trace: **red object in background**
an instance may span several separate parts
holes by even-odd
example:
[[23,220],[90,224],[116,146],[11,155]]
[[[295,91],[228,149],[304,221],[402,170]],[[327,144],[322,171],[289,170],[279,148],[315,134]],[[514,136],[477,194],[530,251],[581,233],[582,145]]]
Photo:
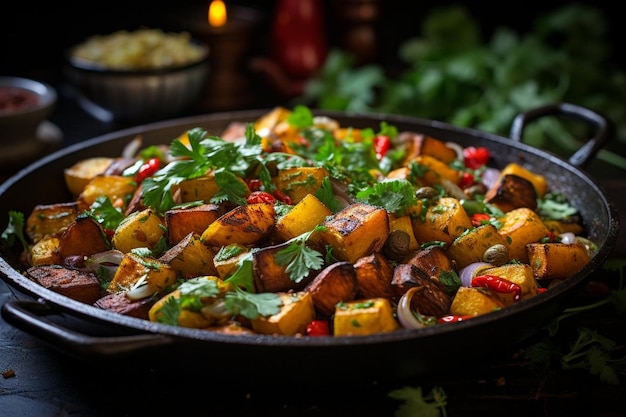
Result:
[[321,0],[278,0],[276,5],[271,37],[272,58],[283,70],[290,79],[306,79],[324,63],[328,50],[324,21],[324,9]]

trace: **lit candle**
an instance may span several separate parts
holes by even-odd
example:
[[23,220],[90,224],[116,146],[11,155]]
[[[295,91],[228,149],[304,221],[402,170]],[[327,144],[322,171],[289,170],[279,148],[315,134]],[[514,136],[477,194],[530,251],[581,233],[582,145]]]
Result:
[[227,13],[225,3],[221,0],[212,0],[209,6],[208,13],[208,19],[210,26],[215,27],[220,27],[225,25],[227,21]]

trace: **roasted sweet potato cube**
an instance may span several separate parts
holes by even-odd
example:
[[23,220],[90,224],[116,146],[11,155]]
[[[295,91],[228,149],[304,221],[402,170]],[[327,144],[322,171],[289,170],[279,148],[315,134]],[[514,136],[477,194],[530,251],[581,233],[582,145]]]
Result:
[[317,311],[324,316],[330,317],[335,310],[335,305],[340,302],[344,302],[353,300],[357,294],[358,288],[356,277],[356,273],[352,264],[344,261],[340,261],[332,264],[323,269],[306,287],[305,290],[311,293],[314,305]]
[[302,234],[310,231],[323,222],[329,216],[333,214],[319,199],[312,194],[308,194],[294,206],[290,211],[278,219],[274,230],[274,234],[277,239],[284,241],[294,238]]
[[[446,250],[448,257],[456,263],[456,267],[460,269],[474,262],[480,262],[484,260],[484,254],[487,249],[495,245],[502,245],[508,249],[508,244],[504,236],[501,235],[492,223],[484,224],[472,229],[468,229],[468,232],[456,238]],[[507,258],[504,263],[510,259]]]
[[499,219],[502,225],[498,230],[498,233],[504,236],[509,246],[509,257],[524,263],[528,263],[528,257],[526,245],[530,243],[536,243],[549,235],[549,231],[537,213],[528,208],[520,208],[507,212],[503,218]]
[[538,197],[542,197],[546,194],[547,190],[547,183],[546,179],[543,175],[535,173],[516,163],[509,163],[500,173],[500,177],[511,174],[520,177],[524,178],[532,183],[534,187]]
[[92,304],[103,295],[102,286],[95,274],[89,271],[67,268],[57,265],[44,265],[40,266],[31,267],[26,271],[27,275],[43,287],[55,292],[84,303]]
[[162,218],[155,213],[151,208],[149,208],[131,214],[122,221],[115,231],[112,240],[112,245],[117,249],[125,253],[131,251],[132,249],[144,247],[150,249],[155,248],[161,238],[164,238],[166,232],[164,223]]
[[450,259],[447,255],[444,248],[440,246],[430,246],[419,250],[410,257],[404,260],[404,263],[415,266],[430,278],[439,280],[442,273],[446,273],[454,270],[454,267]]
[[451,303],[450,310],[450,315],[465,316],[477,316],[490,313],[501,309],[505,307],[505,304],[496,296],[492,293],[482,288],[460,287]]
[[229,245],[234,243],[238,243],[244,245],[252,245],[260,242],[268,238],[273,230],[275,223],[276,213],[273,204],[261,203],[255,203],[236,207],[221,216],[207,227],[202,234],[202,239],[206,245],[219,247]]
[[410,164],[417,164],[422,168],[418,171],[422,172],[417,178],[421,186],[432,186],[441,183],[442,179],[446,179],[455,184],[457,184],[459,180],[459,171],[454,169],[444,162],[430,155],[419,155],[412,160]]
[[282,250],[286,249],[289,245],[287,242],[282,244],[265,247],[254,251],[252,255],[254,281],[257,292],[285,292],[291,290],[300,290],[311,280],[305,277],[297,282],[292,279],[287,271],[287,266],[279,264],[276,260],[277,254]]
[[167,230],[168,241],[169,245],[174,245],[179,242],[191,232],[201,235],[209,225],[223,214],[219,205],[213,204],[202,204],[202,205],[186,208],[181,208],[171,209],[165,212],[164,219]]
[[75,202],[66,203],[39,205],[35,206],[31,213],[26,220],[25,230],[26,234],[34,244],[48,235],[60,234],[67,226],[72,223],[81,212],[79,205]]
[[584,267],[588,263],[590,259],[589,253],[584,245],[579,243],[568,244],[562,243],[531,243],[526,246],[529,259],[529,263],[532,268],[534,275],[539,279],[569,278]]
[[313,194],[320,189],[325,178],[329,177],[329,173],[327,169],[323,167],[294,167],[292,168],[280,169],[274,181],[278,189],[286,193],[291,199],[294,204],[298,203],[308,194]]
[[110,283],[107,289],[110,293],[129,290],[144,285],[148,285],[149,292],[156,294],[164,290],[175,283],[177,278],[176,272],[171,266],[153,258],[141,257],[130,252],[125,254]]
[[261,317],[251,320],[251,324],[252,328],[256,333],[272,335],[282,335],[291,336],[305,333],[307,324],[311,322],[315,317],[315,311],[310,293],[304,291],[287,293],[283,292],[278,293],[283,303],[280,312],[268,317]]
[[525,178],[512,174],[508,174],[500,177],[498,181],[492,185],[485,195],[485,202],[496,206],[504,212],[508,212],[515,209],[524,207],[535,211],[537,204],[537,193],[533,184]]
[[425,242],[440,241],[449,244],[468,229],[473,227],[470,219],[458,199],[448,197],[443,197],[438,199],[436,204],[429,206],[425,215],[421,215],[421,207],[422,201],[411,210],[411,216],[414,234],[416,239],[420,242]]
[[361,298],[376,298],[380,297],[387,298],[392,298],[393,294],[393,290],[391,286],[391,282],[393,277],[394,266],[380,252],[375,253],[361,258],[354,263],[358,288],[358,296]]
[[404,145],[406,153],[405,162],[408,164],[411,160],[420,155],[429,155],[447,164],[457,159],[457,151],[450,147],[444,142],[438,139],[419,133],[406,131],[399,134],[398,141]]
[[357,300],[349,302],[343,302],[336,306],[333,323],[333,333],[335,337],[344,336],[367,335],[392,332],[398,329],[399,325],[395,318],[393,309],[389,300],[384,298],[369,299]]
[[58,249],[59,256],[63,259],[73,256],[87,257],[94,254],[110,249],[109,243],[99,223],[90,216],[81,216],[75,219],[64,231],[60,237]]
[[186,279],[202,275],[217,275],[217,270],[213,262],[213,259],[215,254],[212,249],[204,244],[198,234],[190,232],[186,237],[162,254],[159,260],[171,266],[175,271],[177,276],[181,279]]
[[157,299],[156,297],[148,297],[137,299],[130,299],[125,292],[116,293],[108,294],[97,300],[94,304],[95,307],[128,316],[148,320],[149,318],[149,309],[153,306]]
[[326,230],[319,232],[318,237],[323,243],[332,247],[333,255],[338,259],[348,261],[353,263],[360,258],[381,250],[384,245],[389,233],[389,218],[385,209],[362,203],[354,203],[340,211],[323,223]]

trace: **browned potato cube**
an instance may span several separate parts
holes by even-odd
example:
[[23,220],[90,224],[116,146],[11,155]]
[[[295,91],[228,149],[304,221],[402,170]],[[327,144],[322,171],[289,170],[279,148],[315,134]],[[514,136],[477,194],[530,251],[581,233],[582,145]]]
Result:
[[358,289],[356,278],[356,273],[352,264],[348,262],[343,261],[332,264],[325,268],[306,286],[305,290],[311,293],[316,310],[321,314],[325,316],[330,317],[335,310],[335,305],[340,302],[350,301],[354,299],[357,293]]
[[[447,249],[447,254],[450,259],[456,262],[456,267],[460,269],[474,262],[480,262],[484,260],[485,251],[489,248],[495,245],[501,245],[508,250],[508,244],[504,236],[500,235],[494,224],[483,224],[456,238]],[[508,252],[506,252],[506,259],[501,263],[509,262]]]
[[548,243],[544,244],[538,243],[531,243],[526,246],[529,259],[529,263],[533,270],[535,276],[540,279],[568,278],[572,276],[581,269],[589,262],[590,258],[589,254],[585,246],[579,243],[570,244],[558,243]]
[[318,237],[324,244],[332,246],[333,254],[336,258],[354,263],[358,259],[380,250],[383,247],[389,233],[389,218],[385,209],[362,203],[355,203],[338,212],[334,216],[323,223],[327,230],[319,232]]
[[485,202],[496,206],[505,212],[524,207],[535,211],[537,204],[537,193],[533,184],[525,178],[512,174],[508,174],[500,177],[498,181],[488,190],[485,196]]
[[330,175],[327,169],[323,167],[294,167],[280,170],[275,179],[275,183],[278,189],[286,193],[291,199],[294,205],[299,202],[307,195],[315,193],[322,186],[323,180]]
[[287,213],[278,219],[275,226],[274,235],[282,241],[286,241],[296,237],[302,234],[310,231],[323,222],[329,216],[333,214],[319,199],[312,194],[308,194],[303,198]]
[[187,279],[202,275],[217,275],[217,270],[213,262],[214,254],[213,250],[204,244],[198,234],[190,232],[186,237],[165,252],[158,260],[171,266],[175,271],[177,276],[181,279]]
[[81,212],[79,205],[75,202],[66,203],[39,205],[35,206],[31,213],[26,219],[25,232],[32,242],[36,243],[47,235],[52,235],[59,234],[68,226],[72,223]]
[[202,238],[206,245],[219,247],[237,243],[244,245],[253,245],[267,238],[274,229],[276,213],[273,204],[261,203],[255,203],[242,206],[238,206],[224,214],[208,226],[202,234]]
[[482,288],[478,288],[460,287],[455,296],[450,307],[450,314],[460,316],[477,316],[490,313],[505,307],[505,305],[500,299],[490,292]]
[[151,295],[161,292],[175,283],[177,278],[176,272],[171,266],[153,258],[143,258],[132,253],[126,253],[115,273],[113,278],[106,290],[111,293],[122,291],[128,291],[144,285],[148,286],[146,292]]
[[85,257],[108,250],[109,244],[100,224],[90,216],[78,216],[75,221],[68,226],[62,234],[59,240],[58,253],[62,260],[71,256],[78,256]]
[[507,241],[509,248],[509,255],[510,259],[516,259],[524,263],[528,263],[528,257],[526,245],[530,243],[537,243],[543,238],[549,236],[549,231],[537,213],[528,208],[520,208],[507,212],[503,218],[499,219],[503,225],[497,230]]

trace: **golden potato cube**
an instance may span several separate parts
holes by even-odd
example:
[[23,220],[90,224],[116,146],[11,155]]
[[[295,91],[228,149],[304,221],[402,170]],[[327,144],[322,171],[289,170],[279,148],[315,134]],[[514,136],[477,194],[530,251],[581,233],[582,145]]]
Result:
[[500,172],[500,177],[511,174],[521,177],[531,182],[534,187],[538,197],[542,197],[546,194],[547,190],[547,182],[544,176],[533,172],[516,163],[510,163]]
[[497,296],[482,288],[478,288],[460,287],[457,292],[452,302],[450,309],[450,315],[467,316],[477,316],[490,313],[505,307],[505,305]]
[[307,194],[303,199],[293,206],[290,211],[276,221],[276,225],[274,231],[274,235],[279,239],[283,241],[287,241],[302,234],[310,231],[323,222],[329,216],[333,213],[316,197],[312,194]]
[[33,245],[30,249],[29,263],[34,266],[61,264],[62,260],[58,252],[58,248],[60,239],[55,236],[46,236]]
[[[180,312],[178,319],[178,325],[182,327],[191,328],[205,328],[217,324],[218,319],[207,317],[199,311],[195,311],[184,308]],[[148,315],[150,321],[158,322],[162,316],[162,307],[172,298],[180,298],[181,294],[180,289],[176,289],[159,299],[150,309]],[[231,285],[214,276],[204,276],[195,278],[199,280],[216,281],[219,290],[219,294],[222,295],[228,291],[232,291]],[[214,301],[218,297],[211,297],[203,300],[203,302],[209,302]]]
[[277,188],[287,194],[291,199],[293,204],[300,202],[307,194],[313,194],[320,189],[325,178],[329,177],[329,173],[327,169],[323,167],[294,167],[280,170],[274,181]]
[[400,327],[394,316],[393,309],[389,300],[385,298],[373,298],[341,303],[336,306],[333,324],[334,332],[334,336],[344,336],[367,335],[392,332]]
[[[508,264],[496,267],[481,270],[479,275],[494,275],[505,279],[515,284],[519,285],[521,292],[521,299],[529,298],[538,294],[538,285],[530,265],[517,263],[515,264]],[[514,293],[497,293],[493,293],[507,305],[514,303]]]
[[499,219],[502,224],[498,231],[504,237],[509,245],[509,257],[524,263],[528,263],[528,257],[526,245],[530,243],[536,243],[549,235],[549,231],[537,213],[530,209],[526,208],[520,208],[507,212],[503,218]]
[[114,158],[106,157],[92,157],[80,161],[68,168],[64,169],[64,178],[68,189],[76,199],[81,192],[82,192],[87,184],[95,177],[104,173],[110,165],[114,162]]
[[544,244],[538,243],[527,244],[527,250],[529,259],[529,263],[533,270],[535,276],[540,279],[568,278],[572,276],[586,265],[590,259],[589,253],[584,245],[579,243],[568,244],[562,243],[548,243]]
[[176,272],[172,267],[154,258],[143,258],[132,253],[126,253],[115,273],[114,276],[107,289],[110,293],[129,290],[138,285],[148,285],[151,292],[156,293],[160,292],[176,282],[177,277]]
[[412,160],[411,162],[419,165],[424,168],[423,174],[418,179],[421,186],[430,186],[441,183],[442,179],[446,179],[457,185],[460,177],[459,172],[451,167],[446,163],[430,155],[419,155]]
[[274,230],[276,214],[273,204],[261,203],[256,203],[241,206],[238,206],[221,216],[207,227],[202,234],[202,239],[206,245],[218,247],[225,246],[235,243],[246,245],[251,245],[263,240]]
[[468,229],[469,231],[456,238],[448,248],[446,252],[449,257],[456,262],[456,267],[460,269],[472,263],[483,261],[483,256],[486,250],[492,246],[498,244],[508,248],[508,244],[505,238],[499,233],[494,225],[490,224],[483,224],[473,229]]
[[173,188],[173,193],[180,193],[180,200],[182,203],[200,201],[209,202],[215,195],[219,191],[219,187],[216,182],[214,176],[204,176],[195,178],[183,180]]
[[215,254],[212,249],[205,245],[198,234],[191,232],[177,244],[166,251],[158,260],[171,266],[175,271],[178,277],[182,279],[187,279],[202,275],[217,275],[217,270],[213,262],[213,259]]
[[283,335],[292,336],[299,333],[304,334],[306,330],[306,326],[316,317],[311,294],[307,292],[301,291],[293,293],[277,293],[280,297],[283,303],[280,312],[268,317],[261,317],[251,320],[252,329],[257,333],[272,335]]
[[136,190],[137,184],[133,178],[129,177],[114,175],[104,175],[95,177],[89,181],[79,196],[78,200],[87,206],[91,206],[99,196],[108,196],[115,207],[123,207],[128,196],[132,196]]
[[155,248],[160,239],[164,237],[166,232],[163,220],[150,208],[132,213],[121,222],[115,231],[112,240],[113,247],[125,253],[131,251],[132,249],[145,247],[149,249]]
[[48,235],[59,234],[74,221],[81,211],[77,202],[71,202],[70,203],[48,204],[35,206],[31,213],[26,219],[25,230],[26,234],[34,244]]
[[404,232],[409,236],[409,251],[415,251],[419,249],[420,244],[415,237],[412,224],[411,219],[408,215],[405,215],[400,217],[390,219],[390,232],[397,230]]
[[[224,280],[230,277],[239,267],[243,259],[244,259],[250,256],[250,250],[244,246],[239,244],[232,244],[223,248],[214,255],[217,255],[213,258],[213,262],[217,271],[217,274],[220,279]],[[230,256],[225,256],[226,253]]]
[[327,229],[319,232],[318,237],[324,244],[332,246],[333,255],[338,259],[353,263],[360,258],[380,250],[384,245],[389,233],[389,218],[385,209],[362,203],[355,203],[343,209],[327,220],[322,224]]
[[420,243],[436,241],[441,241],[449,244],[468,229],[473,227],[471,220],[463,208],[459,200],[449,197],[443,197],[438,200],[437,204],[428,207],[425,215],[421,216],[421,199],[418,205],[411,209],[410,214],[415,237]]

